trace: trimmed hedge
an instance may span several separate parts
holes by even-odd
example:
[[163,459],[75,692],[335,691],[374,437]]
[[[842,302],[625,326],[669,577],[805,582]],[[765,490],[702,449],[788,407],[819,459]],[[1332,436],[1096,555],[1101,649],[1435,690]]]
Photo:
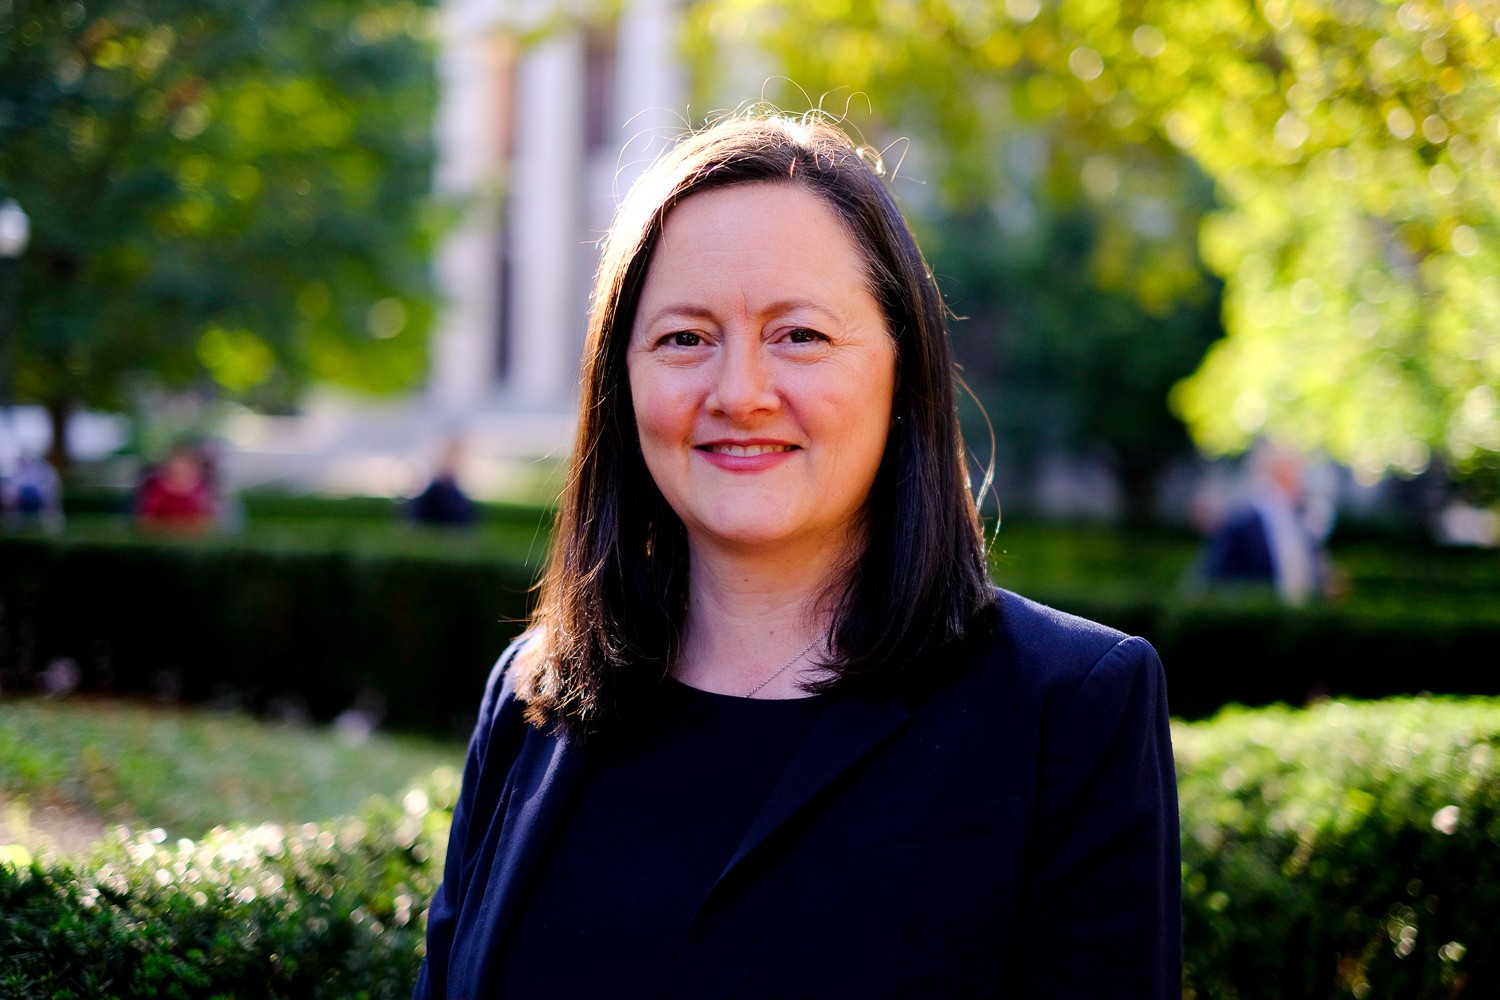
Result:
[[203,541],[0,537],[0,691],[35,687],[39,673],[57,656],[77,662],[85,690],[233,704],[257,710],[278,707],[326,720],[356,702],[383,704],[386,724],[396,728],[466,735],[489,668],[527,616],[533,572],[522,564],[446,550],[426,535],[414,534],[375,552],[334,539],[207,539]]
[[1330,702],[1307,709],[1229,709],[1208,723],[1179,724],[1175,731],[1184,867],[1185,980],[1195,997],[1236,1000],[1264,997],[1410,998],[1489,997],[1500,995],[1500,699],[1405,699],[1370,703]]
[[404,795],[401,804],[375,800],[360,818],[290,830],[267,826],[238,831],[216,830],[202,841],[168,844],[162,830],[121,838],[86,869],[0,866],[0,994],[12,1000],[62,1000],[66,998],[298,998],[335,1000],[409,998],[422,952],[426,904],[435,888],[458,784],[458,773],[449,768]]
[[1170,596],[1152,603],[1099,600],[1087,595],[1033,593],[1027,595],[1151,640],[1165,663],[1172,714],[1182,718],[1202,719],[1228,704],[1265,705],[1280,702],[1300,704],[1327,696],[1370,699],[1419,694],[1500,695],[1500,671],[1494,665],[1500,645],[1500,602],[1491,595],[1475,598],[1408,595],[1302,609],[1284,607],[1269,596],[1187,598]]
[[[1310,709],[1231,709],[1209,722],[1174,725],[1183,823],[1185,993],[1195,1000],[1394,998],[1486,998],[1500,994],[1500,699],[1413,699],[1374,703],[1327,702]],[[171,845],[160,831],[124,840],[87,871],[0,865],[0,995],[20,1000],[62,997],[405,997],[420,963],[423,912],[438,873],[458,777],[448,768],[395,804],[377,802],[361,819],[291,831],[265,827]]]
[[[546,510],[497,507],[486,528],[465,533],[413,529],[363,517],[357,504],[266,499],[268,507],[242,536],[188,540],[142,537],[118,519],[75,518],[63,536],[0,535],[0,692],[32,689],[53,659],[77,662],[85,690],[228,702],[257,710],[282,708],[326,719],[355,703],[383,702],[387,726],[446,734],[466,734],[488,669],[527,617],[536,570],[546,551]],[[1181,538],[1127,536],[1101,529],[1007,529],[996,552],[996,578],[1022,593],[1152,640],[1167,666],[1172,712],[1183,718],[1204,718],[1226,703],[1264,704],[1326,695],[1373,698],[1416,693],[1500,694],[1494,651],[1500,646],[1500,562],[1490,553],[1383,547],[1349,550],[1354,592],[1343,604],[1298,610],[1279,606],[1269,594],[1190,595],[1176,585],[1194,549]]]

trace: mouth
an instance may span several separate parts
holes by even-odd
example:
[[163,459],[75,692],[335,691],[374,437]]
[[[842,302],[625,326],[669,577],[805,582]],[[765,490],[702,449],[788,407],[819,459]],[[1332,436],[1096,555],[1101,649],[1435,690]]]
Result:
[[798,446],[789,444],[736,444],[725,442],[713,442],[696,446],[697,450],[708,453],[739,457],[752,457],[769,454],[782,453],[798,450]]

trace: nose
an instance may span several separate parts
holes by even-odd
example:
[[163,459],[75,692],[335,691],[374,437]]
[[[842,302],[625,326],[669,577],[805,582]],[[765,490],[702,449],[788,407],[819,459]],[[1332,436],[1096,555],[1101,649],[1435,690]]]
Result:
[[710,412],[721,414],[736,422],[742,423],[757,416],[774,411],[781,403],[776,387],[772,361],[767,357],[758,337],[742,338],[730,338],[721,352],[714,378],[706,404]]

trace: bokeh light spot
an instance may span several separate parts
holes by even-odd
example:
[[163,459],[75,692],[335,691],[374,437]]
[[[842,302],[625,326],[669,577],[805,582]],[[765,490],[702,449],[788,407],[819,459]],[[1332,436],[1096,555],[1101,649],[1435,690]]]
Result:
[[1308,138],[1309,128],[1299,114],[1289,110],[1281,116],[1275,127],[1274,135],[1276,143],[1287,150],[1296,150],[1301,148]]
[[367,326],[371,334],[380,339],[389,339],[395,337],[405,328],[407,320],[407,308],[398,298],[386,298],[377,302],[368,310],[366,318]]
[[1088,157],[1083,166],[1081,176],[1082,183],[1089,196],[1099,201],[1105,201],[1113,197],[1118,193],[1120,186],[1119,171],[1115,163],[1110,157],[1102,155]]
[[1389,131],[1396,139],[1403,141],[1410,139],[1415,133],[1415,122],[1411,114],[1403,106],[1390,109],[1386,117],[1386,124]]
[[1450,804],[1439,809],[1434,815],[1431,822],[1434,829],[1445,835],[1452,835],[1457,829],[1460,819],[1460,807]]
[[1098,52],[1086,46],[1073,49],[1069,56],[1068,61],[1069,68],[1073,75],[1082,80],[1089,81],[1095,80],[1102,74],[1104,66],[1102,58]]
[[1429,186],[1437,193],[1441,195],[1450,195],[1458,188],[1458,174],[1445,163],[1437,163],[1428,172]]
[[1008,16],[1021,23],[1028,23],[1034,20],[1040,13],[1040,0],[1005,0],[1005,9]]
[[1166,37],[1161,30],[1150,24],[1142,24],[1133,30],[1131,38],[1132,45],[1138,53],[1148,58],[1154,58],[1162,54],[1166,47]]
[[1455,253],[1465,257],[1475,256],[1480,248],[1480,241],[1477,233],[1471,226],[1465,225],[1456,226],[1450,236],[1450,243]]
[[1195,145],[1199,138],[1200,131],[1196,123],[1188,116],[1181,112],[1174,112],[1166,119],[1165,127],[1169,140],[1182,149],[1188,149]]

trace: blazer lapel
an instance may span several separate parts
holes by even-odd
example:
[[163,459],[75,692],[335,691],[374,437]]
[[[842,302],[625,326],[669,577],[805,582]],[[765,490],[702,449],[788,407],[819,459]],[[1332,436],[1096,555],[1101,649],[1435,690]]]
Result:
[[906,723],[909,713],[900,699],[888,696],[883,698],[837,700],[820,716],[780,780],[773,788],[764,805],[710,891],[709,897],[735,868],[773,833],[833,782],[881,744]]
[[582,778],[585,753],[567,734],[553,735],[529,728],[513,768],[514,783],[504,800],[487,883],[479,892],[479,904],[468,912],[474,923],[472,929],[459,928],[457,940],[491,942],[480,960],[471,967],[472,981],[450,983],[450,994],[461,996],[487,996],[492,991],[496,960],[503,955],[509,933],[518,916],[527,879],[535,874],[542,854],[566,813]]

